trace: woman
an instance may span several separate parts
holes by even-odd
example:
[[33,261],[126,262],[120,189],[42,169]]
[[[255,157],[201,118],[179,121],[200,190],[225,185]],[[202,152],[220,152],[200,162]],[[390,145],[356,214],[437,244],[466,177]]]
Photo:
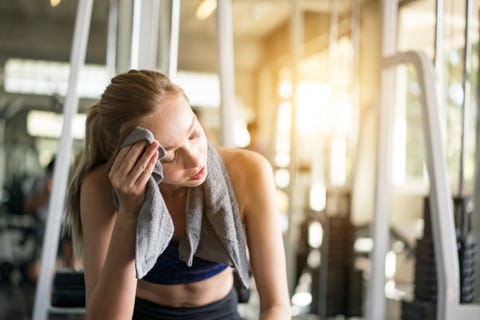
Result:
[[[69,212],[75,244],[83,252],[86,291],[86,306],[88,319],[129,319],[133,318],[184,319],[237,319],[236,301],[232,268],[219,262],[202,260],[212,271],[196,279],[198,266],[193,269],[194,277],[188,279],[182,275],[190,271],[183,262],[175,261],[180,276],[174,282],[161,271],[169,267],[161,264],[167,259],[179,259],[177,244],[185,236],[187,195],[189,190],[203,185],[207,178],[210,166],[207,160],[209,149],[205,133],[193,112],[183,91],[162,74],[154,71],[132,71],[114,77],[97,104],[90,109],[87,120],[86,148],[71,185],[69,196]],[[275,204],[275,191],[270,167],[267,161],[256,153],[244,150],[216,148],[231,182],[238,206],[238,211],[245,230],[251,268],[259,294],[261,319],[290,319],[289,297],[286,282],[285,259]],[[166,250],[159,256],[154,269],[158,268],[157,277],[137,279],[135,262],[137,221],[146,196],[146,188],[159,160],[163,171],[163,179],[158,186],[173,223],[173,234]],[[154,140],[149,143],[143,140],[123,147],[125,137],[138,126],[153,133]],[[117,197],[117,204],[112,199],[112,193]],[[167,153],[159,155],[162,150]]]

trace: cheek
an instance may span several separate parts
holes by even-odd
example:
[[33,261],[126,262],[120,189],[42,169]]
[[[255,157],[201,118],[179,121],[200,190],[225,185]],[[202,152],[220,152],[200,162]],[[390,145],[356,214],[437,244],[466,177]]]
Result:
[[176,178],[178,178],[180,170],[179,172],[178,168],[177,170],[172,166],[169,165],[167,166],[164,165],[163,168],[164,179],[163,180],[164,182],[169,183],[176,180]]
[[206,137],[204,137],[201,141],[199,148],[200,152],[201,155],[206,159],[208,151],[208,143]]

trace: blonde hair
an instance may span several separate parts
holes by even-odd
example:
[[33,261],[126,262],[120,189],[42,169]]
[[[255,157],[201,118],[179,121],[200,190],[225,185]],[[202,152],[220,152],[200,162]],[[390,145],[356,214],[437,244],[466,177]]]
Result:
[[98,103],[89,108],[86,124],[86,132],[84,152],[80,156],[68,191],[67,208],[67,220],[68,228],[72,235],[75,252],[81,256],[83,249],[83,233],[80,212],[80,191],[83,180],[88,173],[99,164],[106,163],[110,167],[116,154],[118,153],[121,143],[129,132],[140,123],[142,119],[150,115],[171,98],[180,95],[187,99],[182,89],[170,81],[166,76],[159,72],[144,70],[130,70],[132,71],[115,76],[105,90]]

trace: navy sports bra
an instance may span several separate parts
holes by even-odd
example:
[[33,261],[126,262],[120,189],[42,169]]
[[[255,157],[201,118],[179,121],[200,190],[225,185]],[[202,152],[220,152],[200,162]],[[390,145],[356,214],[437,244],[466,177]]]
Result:
[[196,257],[193,257],[193,262],[191,267],[188,267],[184,261],[180,260],[177,246],[174,243],[170,242],[166,249],[158,258],[154,266],[142,279],[152,283],[163,284],[182,284],[195,282],[207,279],[217,274],[226,269],[228,265],[223,263],[213,262]]

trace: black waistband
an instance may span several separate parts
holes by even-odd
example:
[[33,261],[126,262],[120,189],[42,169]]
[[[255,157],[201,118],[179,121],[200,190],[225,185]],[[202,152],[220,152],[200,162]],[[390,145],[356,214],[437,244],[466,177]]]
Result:
[[160,305],[136,296],[133,316],[132,320],[176,320],[180,319],[189,320],[241,320],[241,318],[237,311],[237,306],[238,300],[236,291],[233,289],[223,298],[206,305],[197,307],[175,307]]

